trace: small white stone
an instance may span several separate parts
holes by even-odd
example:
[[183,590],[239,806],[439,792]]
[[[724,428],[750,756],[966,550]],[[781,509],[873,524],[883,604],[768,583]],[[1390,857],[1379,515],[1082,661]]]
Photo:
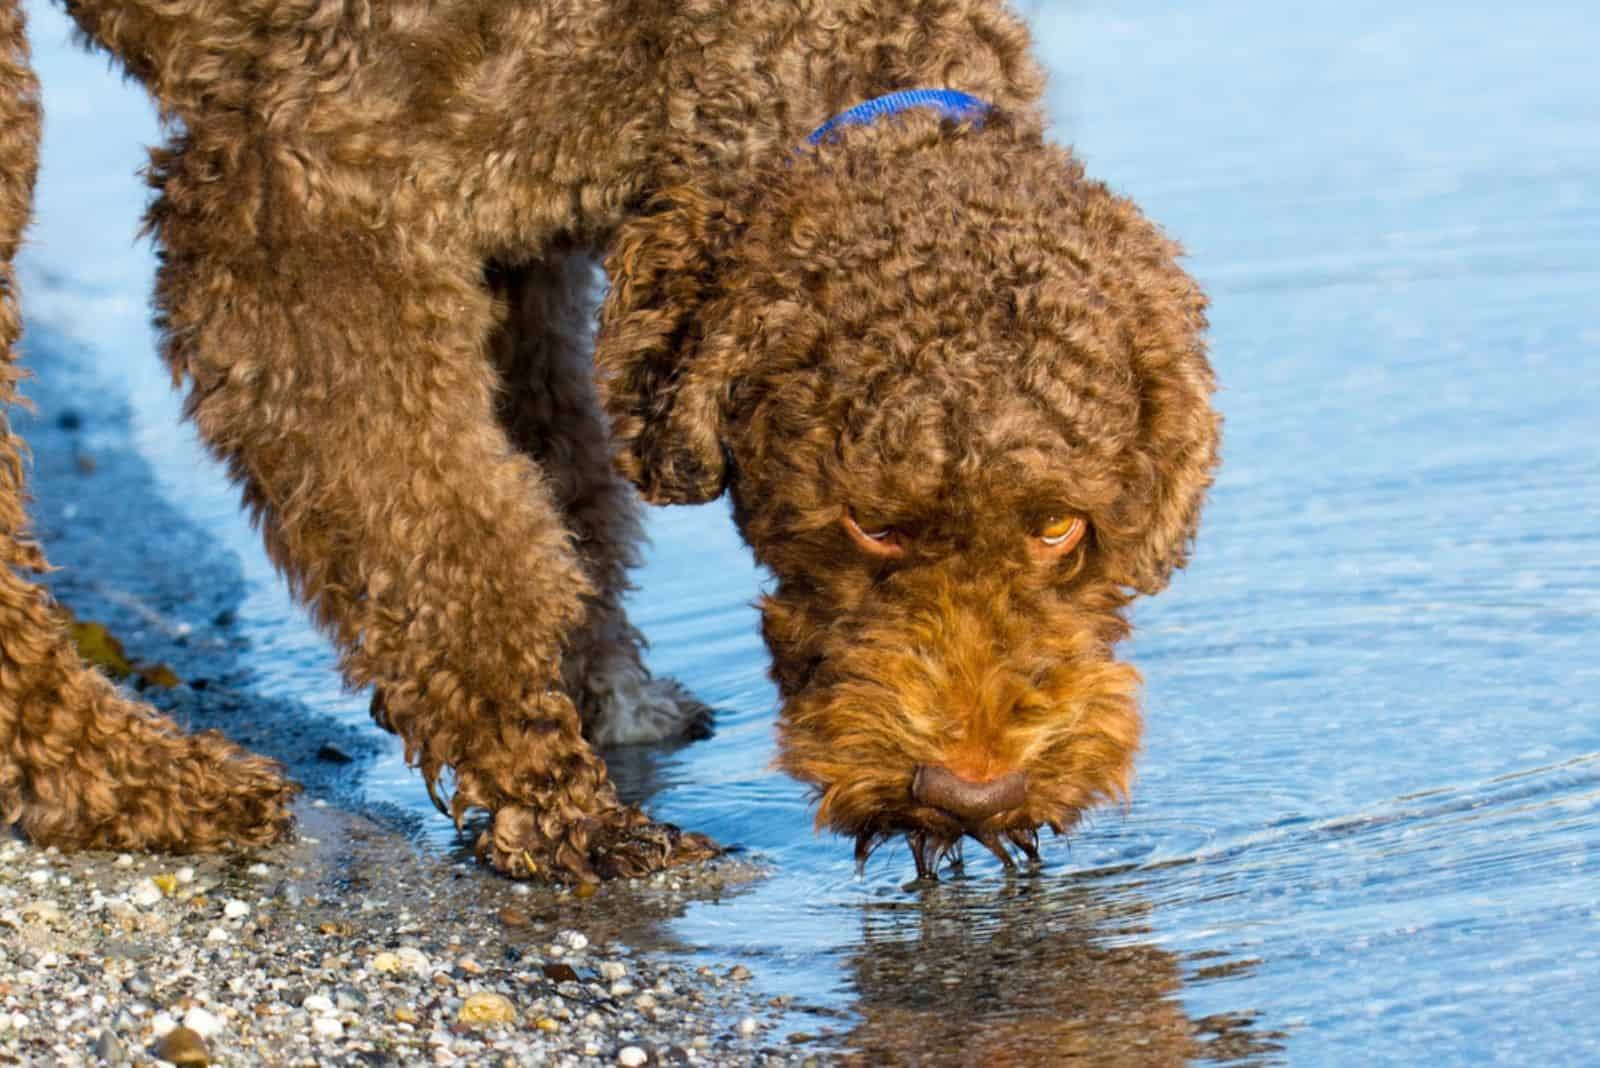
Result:
[[151,1026],[153,1032],[156,1037],[163,1037],[177,1026],[177,1022],[168,1012],[158,1012],[152,1017]]
[[589,941],[586,936],[579,932],[571,931],[562,933],[562,940],[573,952],[580,952],[589,946]]
[[305,997],[300,1006],[309,1012],[318,1015],[331,1015],[335,1010],[333,1003],[328,997],[320,994],[315,994]]
[[343,1024],[334,1016],[318,1016],[312,1019],[311,1028],[313,1033],[322,1038],[340,1038],[343,1034]]
[[253,877],[262,877],[268,875],[270,871],[269,867],[264,863],[258,862],[251,865],[247,870],[247,874]]
[[609,994],[614,997],[623,997],[632,994],[636,989],[633,984],[625,980],[620,980],[613,983],[609,988]]
[[597,970],[600,977],[608,982],[617,980],[625,976],[627,971],[626,967],[619,962],[613,961],[603,961],[598,965]]
[[398,949],[394,952],[401,966],[416,974],[427,974],[431,969],[431,962],[425,953],[414,947],[406,946]]
[[174,874],[178,883],[183,884],[187,884],[193,882],[195,875],[195,871],[193,867],[186,866],[178,868]]
[[655,1009],[657,1005],[657,1001],[653,994],[646,992],[635,999],[634,1003],[636,1007],[643,1011],[649,1011]]
[[740,1034],[747,1037],[753,1035],[757,1028],[757,1023],[754,1017],[746,1016],[738,1022],[737,1029]]
[[247,916],[251,912],[249,904],[237,899],[231,899],[224,905],[224,917],[231,919],[238,919]]
[[224,1026],[223,1020],[200,1006],[188,1010],[183,1019],[183,1025],[204,1038],[210,1038],[220,1033]]
[[229,941],[231,937],[227,930],[221,927],[213,927],[208,932],[205,939],[210,942],[224,942]]
[[116,867],[123,868],[128,868],[133,866],[134,860],[131,854],[124,853],[119,855],[114,862]]
[[647,1063],[648,1055],[642,1048],[635,1046],[627,1046],[618,1051],[617,1058],[617,1063],[628,1068],[639,1068]]
[[132,903],[141,908],[148,908],[159,902],[163,898],[160,890],[152,880],[147,878],[137,883],[129,895]]
[[39,869],[29,873],[26,878],[29,883],[35,886],[41,886],[48,882],[50,878],[50,872],[45,869]]

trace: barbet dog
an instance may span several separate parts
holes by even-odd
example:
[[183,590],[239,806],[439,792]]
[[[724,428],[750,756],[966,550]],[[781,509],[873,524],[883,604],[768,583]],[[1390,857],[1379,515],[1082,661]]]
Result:
[[[924,875],[970,835],[999,854],[1035,853],[1039,827],[1068,828],[1089,805],[1125,794],[1139,737],[1135,670],[1112,659],[1133,596],[1158,591],[1185,560],[1218,452],[1202,297],[1161,232],[1043,137],[1040,76],[1022,22],[992,0],[234,0],[65,0],[80,28],[152,92],[171,134],[152,156],[148,226],[162,254],[155,300],[167,364],[187,392],[187,414],[235,479],[275,561],[337,648],[347,682],[374,688],[374,707],[452,817],[488,810],[479,855],[506,874],[585,880],[653,871],[716,851],[618,800],[594,746],[700,732],[706,710],[670,681],[649,677],[619,601],[639,538],[638,502],[698,502],[729,492],[742,535],[777,579],[761,610],[781,696],[779,765],[817,789],[819,823],[856,838],[859,853],[904,834]],[[20,573],[44,563],[24,528],[19,441],[0,434],[0,663],[0,813],[42,844],[185,850],[267,842],[286,832],[292,791],[277,767],[213,734],[190,736],[94,675],[74,654],[48,598]],[[0,250],[9,262],[26,219],[38,122],[17,0],[2,0],[0,21]],[[16,293],[3,278],[4,401],[15,393]],[[611,281],[594,330],[587,298],[594,258]]]

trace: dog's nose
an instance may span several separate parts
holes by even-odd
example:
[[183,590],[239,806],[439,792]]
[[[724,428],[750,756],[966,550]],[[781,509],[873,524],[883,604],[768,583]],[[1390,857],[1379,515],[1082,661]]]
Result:
[[914,799],[923,804],[940,809],[967,823],[977,823],[992,816],[1020,807],[1026,800],[1026,774],[1019,769],[982,782],[973,782],[960,777],[943,765],[919,765],[913,774],[911,792]]

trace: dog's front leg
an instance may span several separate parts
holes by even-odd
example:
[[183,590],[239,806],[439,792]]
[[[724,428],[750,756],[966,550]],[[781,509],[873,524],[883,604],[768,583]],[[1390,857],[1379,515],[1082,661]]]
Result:
[[495,417],[496,374],[484,348],[493,317],[477,258],[445,237],[404,229],[340,227],[338,218],[310,218],[306,203],[286,196],[241,227],[189,208],[177,160],[171,160],[167,192],[151,216],[165,255],[157,295],[173,370],[192,382],[188,408],[203,437],[229,465],[263,534],[270,554],[338,646],[348,683],[379,687],[382,720],[404,738],[407,756],[435,787],[447,767],[455,774],[449,813],[458,821],[474,807],[494,813],[493,827],[479,839],[480,855],[506,873],[581,879],[640,874],[715,851],[708,841],[653,824],[636,809],[620,803],[562,685],[563,644],[583,619],[583,598],[592,592],[546,480],[534,461],[511,446]]

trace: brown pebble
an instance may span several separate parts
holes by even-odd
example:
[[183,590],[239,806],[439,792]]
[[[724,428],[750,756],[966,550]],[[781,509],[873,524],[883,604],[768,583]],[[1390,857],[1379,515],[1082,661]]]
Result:
[[544,964],[542,968],[543,975],[557,983],[577,981],[579,977],[574,968],[569,964],[557,962]]
[[186,1027],[179,1026],[170,1031],[157,1043],[155,1051],[156,1057],[178,1066],[204,1066],[209,1064],[209,1054],[201,1037],[194,1031]]
[[394,1009],[392,1015],[394,1020],[398,1022],[414,1024],[418,1021],[418,1014],[409,1008],[402,1006]]
[[454,981],[447,973],[439,972],[433,975],[432,980],[433,984],[439,987],[444,988],[453,986]]
[[499,910],[498,917],[502,924],[509,927],[520,927],[527,926],[531,921],[531,917],[525,910],[512,906],[508,906]]
[[601,886],[597,883],[580,883],[573,891],[574,896],[580,899],[588,899],[593,897],[599,893]]

